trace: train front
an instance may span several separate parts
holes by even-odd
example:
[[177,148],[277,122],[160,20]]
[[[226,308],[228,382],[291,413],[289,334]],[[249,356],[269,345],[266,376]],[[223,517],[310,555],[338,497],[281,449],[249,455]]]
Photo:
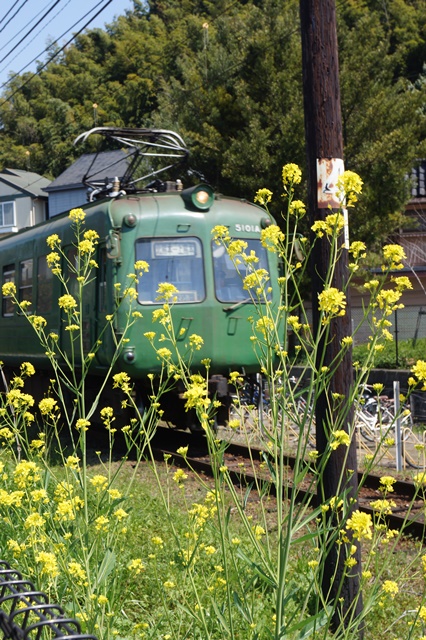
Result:
[[[143,386],[149,374],[158,374],[168,362],[177,362],[176,350],[190,366],[192,373],[206,374],[205,359],[210,361],[209,391],[220,399],[225,407],[229,406],[231,390],[228,384],[229,373],[235,371],[248,375],[261,370],[253,339],[252,319],[260,317],[261,307],[255,303],[257,296],[243,285],[249,268],[242,260],[236,267],[223,243],[213,239],[215,227],[227,228],[231,240],[244,240],[245,254],[254,252],[257,258],[256,269],[266,270],[269,275],[266,285],[268,304],[276,308],[279,304],[278,269],[277,256],[263,248],[260,240],[261,230],[273,222],[272,218],[261,208],[246,201],[217,195],[206,184],[182,191],[143,194],[110,202],[110,217],[120,229],[120,260],[116,266],[114,279],[122,288],[136,261],[148,262],[149,270],[140,277],[137,286],[137,299],[128,302],[132,309],[143,314],[128,331],[126,344],[120,357],[120,367]],[[184,396],[178,380],[170,406],[173,416],[165,416],[173,423],[189,418],[175,400]],[[168,327],[161,322],[165,303],[170,303],[173,326],[172,340]],[[129,308],[122,304],[118,318],[118,332],[124,328]]]

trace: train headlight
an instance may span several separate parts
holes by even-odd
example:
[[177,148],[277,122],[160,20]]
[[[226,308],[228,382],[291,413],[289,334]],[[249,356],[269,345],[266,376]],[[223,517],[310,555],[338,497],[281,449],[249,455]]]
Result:
[[270,219],[265,217],[262,217],[260,223],[261,221],[261,228],[264,229],[270,226],[272,223]]
[[185,202],[190,208],[194,208],[198,210],[208,210],[212,206],[214,199],[214,193],[212,188],[208,185],[204,184],[199,185],[186,189],[181,192],[181,195]]
[[134,349],[128,349],[124,352],[123,357],[126,363],[132,364],[135,361],[136,357],[136,355]]
[[124,223],[129,227],[133,227],[136,225],[137,221],[136,217],[134,214],[130,213],[131,214],[127,214],[124,218]]

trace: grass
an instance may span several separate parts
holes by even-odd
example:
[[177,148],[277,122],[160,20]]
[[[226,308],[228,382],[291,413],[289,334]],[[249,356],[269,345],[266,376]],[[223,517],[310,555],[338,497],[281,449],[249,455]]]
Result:
[[[124,564],[133,557],[141,557],[145,565],[145,571],[124,585],[123,610],[133,611],[129,614],[135,629],[142,630],[146,637],[180,637],[176,632],[176,622],[181,615],[176,607],[177,601],[185,607],[189,604],[179,585],[186,580],[185,568],[179,556],[181,544],[188,533],[187,506],[204,501],[204,492],[196,475],[188,470],[184,488],[169,482],[175,470],[170,464],[157,463],[157,471],[164,487],[169,487],[172,524],[170,518],[162,508],[162,498],[153,466],[146,461],[139,467],[131,498],[132,504],[132,523],[127,534]],[[366,637],[370,640],[388,640],[408,637],[410,616],[406,613],[416,608],[424,587],[424,577],[417,563],[420,543],[409,538],[403,538],[392,548],[382,549],[391,553],[392,559],[383,578],[392,580],[397,576],[400,583],[400,592],[393,598],[387,597],[376,607],[366,630]],[[211,589],[220,574],[220,553],[210,555],[200,554],[198,576],[200,590]],[[312,557],[312,550],[300,547],[291,559],[293,580],[301,587],[310,580],[310,574],[307,563]],[[273,629],[273,625],[268,598],[268,589],[252,580],[253,597],[259,600],[258,611],[259,618],[263,618],[263,627]],[[248,542],[244,530],[236,519],[230,518],[231,535],[240,538],[242,549]],[[252,499],[246,500],[246,508],[254,522],[259,514],[261,504],[253,493]],[[122,466],[119,483],[124,489],[133,471],[131,461]],[[218,537],[213,525],[205,533],[204,549],[210,545],[216,548]],[[272,532],[276,526],[274,498],[268,498],[269,527]],[[174,584],[167,602],[162,595],[162,585],[167,581]],[[371,550],[368,541],[363,546],[363,559],[367,560]],[[204,476],[203,481],[206,488],[214,489],[213,480]],[[102,472],[102,467],[94,463],[90,470],[90,475]],[[189,622],[181,618],[179,623],[184,629]],[[162,539],[163,544],[155,544],[153,539]],[[389,629],[389,620],[397,621]],[[418,628],[419,636],[425,631]],[[239,631],[244,638],[244,628]],[[381,562],[378,556],[377,565]]]
[[[375,360],[375,368],[394,369],[392,368],[406,369],[410,369],[418,360],[422,360],[426,351],[426,338],[421,338],[416,341],[414,346],[412,340],[398,340],[398,364],[396,361],[396,345],[394,340],[383,343],[383,350],[376,353]],[[368,344],[357,345],[353,349],[353,360],[363,363],[367,360],[369,352]]]

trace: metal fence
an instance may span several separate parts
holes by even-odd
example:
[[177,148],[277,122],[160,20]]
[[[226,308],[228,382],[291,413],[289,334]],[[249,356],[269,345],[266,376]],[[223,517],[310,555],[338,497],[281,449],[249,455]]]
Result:
[[[394,337],[394,341],[397,350],[398,343],[403,340],[411,340],[415,346],[417,340],[426,337],[426,307],[421,307],[417,306],[407,306],[392,313],[389,319],[393,326],[389,328]],[[369,322],[365,322],[361,328],[354,333],[364,316],[364,309],[357,307],[351,307],[352,328],[354,334],[354,344],[357,345],[367,343],[371,330],[369,327]]]
[[50,604],[46,594],[36,589],[32,582],[25,579],[18,571],[14,569],[5,561],[0,560],[0,630],[3,639],[20,640],[51,640],[57,638],[63,640],[97,640],[96,636],[81,633],[81,627],[77,621],[67,616],[62,608],[55,604]]

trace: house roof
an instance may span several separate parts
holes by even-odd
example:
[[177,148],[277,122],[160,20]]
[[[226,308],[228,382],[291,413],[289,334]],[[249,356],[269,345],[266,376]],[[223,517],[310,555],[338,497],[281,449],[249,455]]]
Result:
[[120,178],[124,175],[128,167],[128,156],[126,152],[122,150],[115,150],[94,154],[84,154],[47,186],[44,190],[48,192],[70,189],[80,188],[84,187],[83,178],[90,173],[90,180],[102,180],[106,179],[109,183],[116,176]]
[[0,175],[0,180],[34,197],[42,197],[46,198],[45,188],[50,184],[51,181],[36,173],[17,169],[4,168]]

